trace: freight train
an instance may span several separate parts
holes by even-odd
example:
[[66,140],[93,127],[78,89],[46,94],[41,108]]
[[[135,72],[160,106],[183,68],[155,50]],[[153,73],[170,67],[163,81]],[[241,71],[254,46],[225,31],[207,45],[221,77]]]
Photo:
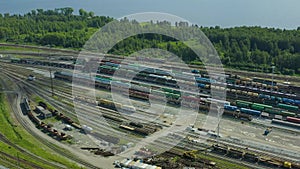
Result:
[[[227,85],[237,88],[238,86],[251,87],[254,89],[264,89],[260,91],[267,91],[265,90],[273,91],[277,91],[281,94],[287,93],[291,96],[296,96],[293,94],[300,94],[300,93],[295,91],[300,91],[300,87],[291,85],[281,84],[277,83],[276,81],[272,81],[263,79],[256,78],[250,79],[252,78],[246,78],[235,75],[230,74],[226,74],[226,81]],[[150,74],[159,75],[165,77],[170,77],[170,74],[177,78],[177,80],[181,79],[185,80],[189,80],[194,79],[197,77],[200,83],[203,82],[210,84],[214,84],[210,82],[218,82],[220,76],[213,76],[211,77],[207,74],[196,69],[191,71],[192,75],[187,79],[187,72],[181,72],[173,74],[157,69],[149,68],[145,68],[145,66],[136,65],[127,65],[126,63],[122,63],[123,71],[133,71],[133,73],[136,74],[134,71],[147,70],[143,73]],[[11,60],[12,63],[31,64],[37,65],[58,67],[70,69],[74,69],[75,65],[74,63],[58,62],[46,61],[39,61],[31,59],[20,59],[16,58]],[[104,65],[107,70],[110,74],[117,70],[120,66],[121,61],[110,59],[103,59],[100,63],[100,65]],[[80,67],[85,70],[84,64],[77,64],[76,62],[76,67]],[[174,82],[171,78],[171,84],[167,83],[166,84],[176,88],[176,84],[174,87]],[[160,77],[159,77],[160,80],[166,80]],[[112,66],[114,70],[108,71],[112,68]],[[87,63],[86,66],[90,66]],[[98,62],[98,59],[95,61]],[[74,62],[74,58],[72,61]]]
[[[285,104],[279,103],[277,106],[277,108],[269,105],[261,104],[250,102],[239,100],[237,100],[236,103],[237,106],[241,108],[250,108],[257,111],[262,111],[271,114],[285,116],[294,116],[294,117],[298,115],[299,113],[299,107]],[[293,111],[294,112],[289,112],[289,111]]]
[[[262,84],[258,82],[252,82],[252,79],[246,78],[236,77],[240,80],[235,79],[231,79],[227,78],[225,83],[221,81],[217,78],[213,79],[206,75],[200,75],[190,74],[185,72],[181,73],[170,73],[166,71],[160,71],[158,74],[158,71],[145,71],[141,72],[145,67],[138,65],[124,65],[114,64],[114,67],[112,67],[110,62],[105,62],[103,67],[99,67],[98,73],[103,74],[109,75],[109,76],[113,75],[116,71],[121,72],[116,75],[120,74],[125,77],[131,77],[136,76],[134,80],[156,84],[169,86],[170,87],[178,88],[178,85],[176,85],[176,82],[184,85],[185,86],[189,86],[193,88],[196,86],[200,88],[200,92],[210,94],[210,89],[225,90],[225,85],[227,85],[227,91],[236,94],[244,94],[252,97],[257,97],[258,93],[266,95],[273,95],[273,97],[278,97],[281,101],[281,97],[284,101],[289,101],[289,103],[294,104],[300,106],[300,100],[292,99],[293,97],[300,98],[295,95],[282,93],[285,91],[279,92],[278,86],[274,86],[267,85],[269,81],[265,81],[266,84]],[[284,100],[281,96],[288,97]],[[247,81],[247,83],[243,82]]]
[[[298,123],[296,123],[293,121],[291,122],[290,120],[292,119],[290,119],[286,121],[276,119],[272,119],[272,123],[274,124],[283,125],[281,126],[286,126],[298,129],[300,129],[300,125],[298,121]],[[298,120],[300,120],[299,118]]]
[[[97,76],[95,82],[97,87],[101,86],[107,89],[112,83],[119,91],[123,88],[128,88],[132,86],[129,91],[130,96],[133,97],[145,100],[152,99],[156,99],[160,100],[167,99],[169,103],[180,104],[189,107],[196,107],[200,104],[204,104],[206,105],[211,102],[211,98],[204,98],[191,95],[186,96],[182,95],[179,91],[172,89],[166,88],[162,88],[162,90],[152,90],[151,87],[140,86],[137,84],[124,83],[119,81],[110,81],[113,79],[106,79],[102,76]],[[248,103],[246,106],[239,106],[246,109],[241,109],[241,113],[253,115],[257,116],[261,115],[259,111],[265,110],[265,112],[272,114],[277,110],[271,106],[264,105],[262,108],[262,104],[255,104],[251,107]],[[71,82],[71,74],[66,73],[62,72],[56,72],[55,74],[55,78],[66,79]],[[262,94],[248,93],[259,98],[264,98],[267,96]],[[285,111],[276,112],[276,114],[285,115],[290,113]],[[279,100],[282,98],[271,97],[271,99],[275,99]],[[285,98],[281,100],[292,100]],[[214,100],[214,102],[218,102],[218,100]],[[248,110],[247,108],[252,108]],[[250,117],[247,119],[251,119]]]
[[136,134],[144,136],[147,136],[156,132],[159,129],[153,128],[141,127],[132,125],[130,124],[122,124],[118,126],[120,127],[119,128],[130,131]]
[[130,114],[131,113],[135,113],[136,111],[135,107],[127,105],[126,105],[112,101],[104,99],[100,99],[102,98],[98,99],[97,98],[97,102],[99,106],[105,107],[111,109],[120,111],[126,113]]
[[[169,78],[173,76],[176,78],[177,82],[180,81],[188,84],[186,85],[191,85],[191,80],[197,79],[196,85],[200,88],[200,92],[207,92],[208,95],[210,92],[209,90],[203,91],[201,90],[206,89],[211,89],[224,90],[224,87],[220,86],[218,81],[220,77],[216,76],[212,76],[211,79],[207,74],[203,73],[199,75],[200,71],[196,70],[192,70],[191,76],[188,72],[172,73],[174,74],[162,70],[150,68],[146,68],[143,66],[137,65],[135,64],[129,65],[122,63],[122,68],[124,69],[119,69],[121,61],[114,60],[110,59],[105,59],[100,62],[105,67],[110,75],[116,70],[124,72],[125,77],[133,74],[136,75],[136,71],[144,70],[135,78],[138,80],[146,80],[150,82],[157,80],[157,83],[171,87],[179,88],[175,83],[175,79]],[[289,98],[282,98],[280,97],[286,93],[293,93],[296,91],[300,91],[300,88],[296,86],[288,85],[277,84],[277,82],[273,82],[266,80],[262,79],[254,78],[253,79],[240,77],[236,75],[226,74],[226,83],[228,88],[226,92],[230,92],[233,94],[244,94],[248,96],[256,97],[258,92],[262,92],[266,95],[273,95],[280,98],[277,98],[282,101],[293,105],[300,106],[300,99],[290,99],[297,95],[289,94],[285,96]],[[47,61],[38,61],[30,59],[11,59],[11,63],[15,63],[30,64],[48,66],[52,66],[64,68],[73,69],[75,65],[72,63],[57,62]],[[77,67],[84,67],[83,64],[81,65],[76,64]],[[108,70],[112,68],[115,70],[108,71]],[[246,86],[247,90],[243,90]],[[272,98],[272,96],[268,96],[268,98]],[[150,76],[147,78],[144,76]],[[271,88],[273,92],[270,92]]]
[[[36,65],[47,66],[63,68],[68,69],[74,69],[75,67],[75,64],[70,62],[55,62],[47,60],[41,61],[41,60],[25,59],[19,59],[15,58],[17,59],[11,59],[11,63],[27,64]],[[81,65],[76,65],[76,66],[80,66]]]
[[41,121],[34,115],[33,115],[31,111],[27,113],[27,114],[29,118],[37,127],[37,128],[41,128],[43,132],[49,133],[51,136],[60,140],[66,140],[72,138],[71,136],[64,133],[65,132],[60,132],[56,129],[52,128],[52,126],[50,125],[48,125]]
[[258,154],[254,152],[250,152],[248,149],[244,149],[231,147],[224,145],[213,145],[212,147],[213,149],[212,153],[213,152],[215,153],[224,155],[229,156],[232,158],[241,159],[247,161],[252,162],[271,167],[284,168],[300,169],[300,164],[295,162],[291,162],[281,159]]
[[[177,87],[176,85],[174,86],[176,80],[181,80],[196,81],[199,86],[208,85],[208,86],[218,84],[223,84],[224,82],[220,80],[220,76],[213,76],[211,77],[206,74],[187,74],[186,72],[182,73],[170,73],[167,71],[157,71],[160,69],[149,68],[139,65],[134,64],[128,65],[113,64],[113,66],[111,62],[102,62],[103,66],[98,67],[98,73],[101,73],[109,75],[113,75],[117,71],[121,71],[123,75],[133,75],[131,74],[137,75],[136,79],[141,81],[145,80],[149,82],[153,82],[173,87]],[[226,75],[226,83],[229,88],[248,88],[248,90],[252,90],[261,91],[268,93],[272,93],[275,91],[290,93],[294,93],[291,91],[298,91],[290,89],[294,86],[291,86],[287,89],[286,87],[280,87],[283,89],[278,88],[277,82],[274,82],[262,79],[255,78],[253,79],[236,76]],[[154,71],[143,71],[150,69]],[[173,83],[171,85],[165,82]],[[196,73],[196,70],[191,71]],[[157,78],[152,78],[153,75]],[[141,73],[135,73],[139,71]],[[282,92],[281,95],[285,95]]]
[[[178,104],[182,104],[183,106],[195,108],[195,107],[199,106],[200,110],[208,110],[210,104],[213,103],[226,105],[230,105],[230,102],[214,99],[208,98],[204,98],[190,95],[186,96],[181,96],[179,92],[177,91],[172,89],[164,88],[161,90],[152,90],[148,88],[142,86],[138,86],[141,88],[139,89],[135,88],[131,90],[130,91],[130,96],[147,100],[151,97],[156,96],[156,99],[166,99],[171,103]],[[251,115],[259,115],[256,113],[257,114],[249,113],[253,110],[242,109],[242,111],[238,112],[235,109],[234,111],[230,110],[225,110],[225,115],[228,115],[239,118],[245,118],[249,120],[253,120]],[[107,107],[111,108],[116,109],[114,103],[110,103],[106,100],[101,99],[103,100],[98,100],[98,104],[101,106]],[[55,75],[56,78],[71,80],[68,73],[67,75],[63,74],[59,72],[56,72]],[[114,85],[119,85],[118,89],[122,89],[123,86],[129,87],[129,85],[121,82],[115,82]],[[108,85],[110,79],[106,79],[107,83],[106,84]],[[117,107],[120,108],[123,106],[117,104]],[[149,96],[149,92],[154,95]],[[97,82],[96,85],[97,87]],[[250,114],[248,115],[245,114]]]

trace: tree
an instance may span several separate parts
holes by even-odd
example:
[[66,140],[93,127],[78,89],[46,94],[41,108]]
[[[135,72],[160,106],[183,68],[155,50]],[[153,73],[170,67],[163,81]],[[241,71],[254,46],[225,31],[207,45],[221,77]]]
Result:
[[79,15],[83,17],[87,17],[88,15],[88,14],[85,10],[81,8],[80,10],[79,8]]
[[94,17],[94,12],[90,11],[88,14],[89,17]]

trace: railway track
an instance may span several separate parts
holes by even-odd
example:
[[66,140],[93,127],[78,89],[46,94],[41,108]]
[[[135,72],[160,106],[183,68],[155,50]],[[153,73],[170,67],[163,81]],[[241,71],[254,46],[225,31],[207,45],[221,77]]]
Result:
[[[186,139],[182,140],[176,147],[180,149],[178,150],[169,152],[172,154],[176,154],[179,155],[183,153],[182,151],[178,151],[181,150],[185,150],[190,151],[197,150],[205,152],[204,154],[207,154],[216,158],[222,159],[226,161],[229,161],[235,163],[251,168],[256,168],[258,169],[262,167],[267,169],[271,169],[274,167],[267,166],[262,164],[250,162],[246,160],[242,159],[242,157],[225,156],[224,154],[220,154],[212,152],[212,145],[216,144],[216,140],[209,138],[202,138],[208,141],[207,142],[199,143],[192,143]],[[172,137],[168,139],[164,140],[160,140],[156,141],[160,144],[156,144],[156,146],[165,145],[169,145],[172,140]],[[276,156],[270,156],[270,154],[267,155],[263,153],[257,153],[258,155],[267,157],[275,159],[280,159],[284,161],[284,159],[280,157]],[[229,146],[232,148],[238,148],[237,146],[233,146],[227,143],[220,143],[223,145]],[[246,150],[249,151],[251,150]]]
[[[242,99],[243,98],[247,96],[243,96],[243,97],[239,95],[230,93],[226,96],[228,96],[228,100],[233,100],[238,98]],[[300,97],[300,96],[292,96],[284,94],[274,93],[274,96],[276,96],[289,98],[296,99],[294,98],[299,99]],[[251,88],[243,88],[243,90],[247,90],[249,92],[255,92],[253,93],[260,92]],[[258,98],[256,97],[254,97],[251,96],[245,100],[249,100],[253,98],[256,99]],[[210,91],[210,89],[202,89],[202,90],[208,92],[206,91]],[[266,91],[262,91],[263,93],[268,94],[270,94]],[[234,96],[238,96],[239,97],[234,97]],[[154,85],[154,86],[156,85],[152,84],[150,85]],[[205,97],[209,97],[207,96],[209,95],[205,96]],[[48,86],[50,84],[49,82]],[[203,96],[205,95],[203,94],[202,94]],[[123,78],[122,80],[124,80]],[[232,86],[231,87],[232,89]]]
[[284,154],[284,158],[281,156],[283,155],[279,155],[272,151],[264,149],[255,145],[243,143],[236,143],[227,139],[208,138],[203,136],[190,133],[189,134],[188,136],[199,139],[198,138],[207,140],[209,143],[214,144],[222,144],[233,148],[247,150],[258,154],[262,156],[270,157],[279,159],[284,159],[291,162],[298,163],[299,161],[296,156],[292,156],[286,153]]
[[[22,167],[20,165],[21,163],[24,167],[28,168],[31,167],[29,168],[40,169],[44,169],[38,165],[37,165],[34,163],[33,163],[21,158],[13,156],[7,153],[0,151],[0,157],[3,156],[1,159],[3,164],[7,163],[7,165],[13,167],[18,168]],[[6,161],[5,157],[6,159],[7,157],[7,160],[12,161],[10,160],[15,161],[16,164],[17,162],[17,165],[11,164],[10,162]]]
[[[110,136],[111,136],[112,132],[116,132],[112,130],[111,131],[111,127],[106,128],[103,126],[106,124],[101,123],[99,124],[99,121],[95,121],[95,119],[98,119],[97,114],[96,116],[93,112],[92,114],[88,114],[89,119],[87,119],[89,122],[94,124],[100,126],[94,128],[99,130],[97,131],[101,131],[102,134],[106,134]],[[30,92],[30,94],[34,93],[44,98],[48,101],[47,95],[45,98],[46,93],[37,87],[36,87],[31,84],[27,84],[26,91],[29,92]],[[101,112],[107,115],[114,116],[115,112],[111,110],[101,108]],[[96,111],[99,109],[92,108],[83,104],[82,103],[83,108],[79,109],[87,114],[88,113],[87,109],[90,109]],[[11,73],[12,72],[8,73],[7,71],[8,76],[10,76],[16,80],[20,82],[22,81],[22,78],[15,78],[19,76],[17,76]],[[117,134],[120,138],[120,135],[124,135],[125,139],[126,138],[126,134],[125,134],[122,132],[121,132]],[[129,139],[129,141],[134,141],[134,139]],[[120,123],[117,123],[116,126],[119,126]],[[24,81],[23,79],[23,83],[29,83]],[[111,122],[116,123],[116,122],[111,120]],[[22,89],[22,87],[24,88],[26,86],[21,86]],[[102,130],[105,128],[106,130]],[[54,104],[53,104],[54,106],[56,105]],[[120,117],[115,117],[118,118]]]
[[[49,92],[42,91],[41,88],[51,87],[48,85],[47,87],[48,81],[47,83],[47,78],[43,78],[41,79],[37,79],[34,83],[35,86],[34,86],[28,82],[26,82],[30,87],[31,88],[35,88],[37,92],[38,91],[40,91],[36,94],[42,94],[43,92],[43,96],[49,97],[46,95],[51,92],[49,88],[47,91]],[[63,91],[66,91],[62,89],[65,87],[57,85],[56,87],[61,88],[61,90],[60,91],[56,91],[56,95],[68,101],[69,102],[73,102],[73,94],[77,95],[76,94],[80,95],[82,94],[77,92],[79,91],[73,91],[73,93],[71,94]],[[16,69],[6,69],[6,71],[10,70],[9,71],[10,75],[13,75],[14,78],[19,77],[19,80],[22,81],[22,79],[26,79],[26,76],[23,76],[17,73],[14,73]],[[55,102],[48,99],[48,102],[53,105],[56,105],[56,107],[60,108],[60,111],[64,111],[62,110],[66,108],[66,105],[56,101]],[[156,117],[156,114],[151,112],[146,112],[142,110],[139,110],[139,113],[149,116],[151,115],[152,116],[148,118],[152,118]],[[115,115],[112,115],[118,113],[114,111],[106,111],[109,109],[105,109],[105,111],[101,113],[108,115],[113,116]],[[65,115],[72,115],[71,119],[75,119],[78,117],[74,114],[69,114],[71,113]],[[68,108],[68,110],[72,110],[73,108],[74,107],[67,106]],[[152,122],[154,126],[155,125],[161,125],[166,126],[163,124],[157,124]],[[87,109],[89,108],[83,104],[80,105],[84,107]],[[138,120],[144,121],[143,120],[143,119],[135,118]],[[94,105],[89,105],[92,106],[96,106]],[[70,112],[72,112],[71,111],[67,111]],[[38,88],[37,86],[38,84]]]
[[[31,49],[44,50],[50,52],[59,52],[72,55],[69,57],[78,57],[79,51],[64,49],[59,49],[46,47],[40,46],[32,46],[26,45],[14,44],[0,43],[0,46],[15,47]],[[229,73],[233,73],[244,76],[251,77],[256,76],[254,77],[266,78],[267,75],[265,73],[253,72],[244,71],[231,69],[226,69],[225,67],[225,72]],[[275,73],[274,78],[274,80],[285,81],[290,81],[295,82],[298,84],[300,84],[300,78],[291,76],[287,76],[277,75]],[[113,55],[111,54],[106,54],[107,59],[108,58],[122,60],[125,58],[124,56]],[[203,70],[205,71],[207,69],[202,66],[192,65],[188,65],[192,68]],[[103,56],[103,54],[99,54],[95,55],[94,53],[89,53],[87,51],[85,55],[99,56]],[[136,58],[125,57],[129,60],[136,61]],[[172,65],[176,65],[181,66],[177,64],[175,64],[177,63],[172,63]],[[164,64],[160,66],[164,66],[167,67],[170,65],[164,65]]]
[[[23,154],[34,160],[39,161],[47,165],[52,167],[61,169],[62,168],[66,168],[66,167],[60,164],[55,164],[57,163],[50,162],[40,157],[35,155],[20,147],[16,144],[7,139],[4,135],[0,133],[0,141],[1,141],[14,148]],[[10,96],[7,96],[8,99],[10,103],[14,103],[14,99]],[[11,110],[12,108],[13,112],[14,112],[18,111],[15,109],[15,106],[11,106]],[[28,126],[28,124],[23,121],[23,124],[26,126]],[[20,122],[20,120],[21,119],[17,118],[17,121]],[[1,83],[5,85],[5,82],[3,82]],[[7,86],[4,87],[7,88]],[[22,124],[21,122],[20,124]]]
[[[42,158],[31,153],[24,149],[13,143],[4,136],[5,135],[0,134],[0,141],[1,141],[5,143],[11,147],[15,148],[17,150],[28,157],[36,161],[42,162],[43,163],[54,168],[57,168],[62,169],[66,168],[66,167],[60,164],[58,164],[50,162],[49,161]],[[38,164],[31,163],[32,164],[31,166],[35,168],[43,168],[37,165]],[[30,163],[29,161],[28,163]]]
[[[17,114],[15,114],[17,120],[27,132],[34,136],[35,138],[48,147],[59,154],[73,161],[86,167],[95,169],[99,169],[99,167],[93,165],[78,158],[69,152],[67,152],[64,150],[54,145],[50,142],[42,137],[38,134],[33,131],[32,130],[28,125],[26,121],[21,117]],[[20,79],[14,79],[14,77],[10,77],[13,75],[7,75],[11,80],[16,82],[16,83],[22,91],[23,86],[18,83]],[[38,91],[32,91],[31,89],[31,92],[36,92]],[[56,166],[57,169],[60,166]],[[36,94],[38,93],[34,93]],[[28,92],[28,89],[27,90]]]
[[[265,94],[271,94],[269,92],[273,93],[270,91],[261,90],[260,92],[264,93]],[[246,89],[253,92],[258,92],[249,88],[244,88]],[[286,95],[285,96],[285,97],[290,98],[292,98],[294,96]],[[283,94],[274,93],[272,94],[279,96]],[[234,89],[236,89],[237,88],[236,85]],[[244,90],[240,88],[239,88],[239,89]],[[152,64],[150,63],[149,63],[150,65]],[[157,66],[155,65],[154,65],[152,66]],[[178,66],[180,66],[179,64]],[[231,85],[230,87],[232,87]],[[299,98],[298,96],[297,98]]]

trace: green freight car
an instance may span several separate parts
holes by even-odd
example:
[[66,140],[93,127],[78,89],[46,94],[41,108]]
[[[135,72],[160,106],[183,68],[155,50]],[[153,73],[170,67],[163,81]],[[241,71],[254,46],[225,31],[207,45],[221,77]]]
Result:
[[253,104],[250,106],[252,109],[261,111],[266,109],[267,108],[271,108],[269,109],[274,108],[272,106],[263,104],[253,103],[255,104]]
[[163,91],[167,93],[170,93],[175,94],[181,96],[181,92],[177,90],[175,90],[168,88],[162,88]]
[[296,114],[291,112],[285,111],[279,110],[281,109],[274,108],[270,109],[272,108],[267,108],[263,111],[269,113],[269,114],[280,115],[287,117],[287,116],[294,117],[296,116]]
[[12,58],[11,61],[11,63],[20,63],[21,59],[19,58]]
[[231,78],[226,78],[226,83],[233,84],[235,84],[236,80],[237,79]]
[[300,109],[296,106],[289,105],[280,103],[279,102],[278,107],[286,110],[297,111]]
[[167,98],[174,100],[178,100],[180,97],[180,95],[171,93],[165,92]]
[[270,114],[281,115],[281,113],[282,111],[278,109],[272,108],[266,108],[264,111]]
[[237,108],[238,107],[245,108],[249,108],[252,104],[253,103],[245,101],[237,100],[236,103]]
[[251,109],[262,111],[265,109],[264,107],[259,105],[253,104],[249,107],[251,107]]
[[286,111],[282,111],[281,114],[283,116],[289,117],[287,116],[292,117],[296,117],[296,114],[291,112]]
[[105,77],[100,75],[96,75],[96,78],[98,78],[102,80],[107,80],[111,81],[113,79],[109,77]]

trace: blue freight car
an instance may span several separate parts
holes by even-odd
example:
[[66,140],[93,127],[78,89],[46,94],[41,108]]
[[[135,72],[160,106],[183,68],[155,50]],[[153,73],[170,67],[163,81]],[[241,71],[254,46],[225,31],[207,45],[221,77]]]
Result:
[[206,85],[201,83],[196,83],[196,85],[200,88],[205,88]]
[[216,83],[216,80],[211,79],[207,78],[199,77],[195,77],[195,80],[199,82],[213,83]]
[[110,84],[111,82],[111,80],[103,78],[100,78],[96,77],[95,80],[95,82],[98,82],[104,84]]
[[261,115],[261,111],[254,110],[250,109],[242,108],[239,110],[243,113],[250,114],[251,115],[260,116]]
[[105,64],[112,67],[119,67],[119,64],[114,63],[110,62],[106,62]]
[[259,98],[264,99],[271,99],[271,96],[270,95],[260,94],[259,93]]
[[290,104],[295,104],[295,100],[286,98],[282,98],[282,102]]
[[224,105],[224,109],[227,110],[232,111],[236,111],[238,109],[237,106]]

